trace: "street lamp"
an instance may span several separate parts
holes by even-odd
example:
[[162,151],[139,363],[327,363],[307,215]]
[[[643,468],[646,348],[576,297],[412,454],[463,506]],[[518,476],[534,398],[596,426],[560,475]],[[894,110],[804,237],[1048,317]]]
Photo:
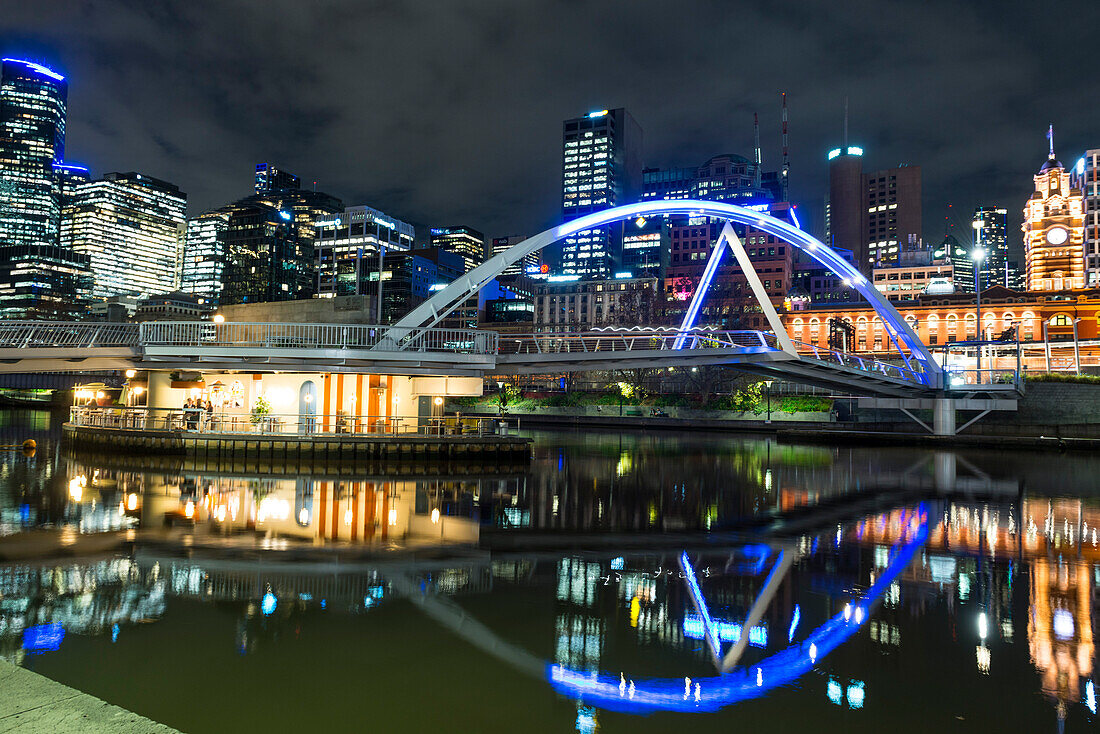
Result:
[[977,246],[978,234],[982,227],[982,222],[976,219],[973,223],[975,231],[975,248],[970,255],[974,265],[977,321],[976,326],[976,334],[978,338],[977,353],[977,367],[978,373],[976,377],[976,382],[981,380],[980,372],[982,367],[981,362],[981,332],[982,328],[981,321],[981,295],[980,280],[981,264],[985,257],[986,252]]
[[767,411],[766,424],[770,424],[771,422],[770,386],[773,380],[764,380],[767,404]]

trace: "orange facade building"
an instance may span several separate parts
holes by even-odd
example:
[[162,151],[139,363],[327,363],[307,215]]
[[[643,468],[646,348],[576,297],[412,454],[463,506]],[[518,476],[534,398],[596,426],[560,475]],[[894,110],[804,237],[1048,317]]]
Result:
[[[1045,336],[1053,342],[1074,340],[1074,322],[1077,321],[1077,338],[1082,341],[1100,338],[1100,289],[1052,292],[1023,292],[995,286],[982,293],[982,337],[987,340],[996,339],[1015,326],[1020,342],[1043,342]],[[838,320],[852,326],[853,337],[849,352],[889,355],[897,352],[875,311],[866,303],[854,304],[821,304],[802,310],[789,311],[781,315],[791,339],[825,348],[829,347],[830,320]],[[895,303],[896,308],[925,344],[932,346],[977,339],[975,294],[957,293],[948,295],[923,295],[912,301]],[[1017,336],[1011,335],[1010,341],[1015,342]]]
[[1069,173],[1055,157],[1052,145],[1049,157],[1034,178],[1035,189],[1024,208],[1023,239],[1026,261],[1026,283],[1029,291],[1059,291],[1065,289],[1083,288],[1085,284],[1084,223],[1084,198],[1080,189],[1071,189]]

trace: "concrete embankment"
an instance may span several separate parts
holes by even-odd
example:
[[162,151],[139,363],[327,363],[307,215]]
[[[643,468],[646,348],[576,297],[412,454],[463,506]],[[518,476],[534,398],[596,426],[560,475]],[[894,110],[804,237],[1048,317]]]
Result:
[[1080,438],[1039,435],[1035,436],[993,435],[988,434],[943,436],[891,430],[874,431],[870,430],[835,429],[817,430],[810,428],[781,429],[776,432],[779,443],[799,444],[812,443],[833,445],[880,446],[902,446],[945,449],[978,448],[1012,450],[1071,451],[1100,451],[1100,438]]
[[0,660],[0,732],[14,732],[64,734],[71,733],[94,734],[172,734],[178,731],[74,689],[4,660]]

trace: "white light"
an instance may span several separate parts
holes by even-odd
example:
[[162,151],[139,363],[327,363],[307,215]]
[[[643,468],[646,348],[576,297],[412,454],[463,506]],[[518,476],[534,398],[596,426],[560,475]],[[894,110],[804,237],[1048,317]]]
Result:
[[846,621],[850,620],[852,613],[852,608],[850,602],[844,606],[844,618]]
[[1093,714],[1097,714],[1097,707],[1094,683],[1092,680],[1087,680],[1085,687],[1086,697],[1085,702],[1087,707]]
[[833,160],[841,154],[841,148],[835,148],[837,149],[830,150],[828,154],[828,160]]
[[849,146],[847,149],[847,154],[855,156],[862,156],[864,152],[862,148],[857,146]]
[[986,639],[988,632],[988,622],[986,612],[979,613],[978,622],[978,627],[979,635],[982,640]]
[[431,522],[434,524],[438,524],[440,517],[440,512],[438,508],[433,508],[431,515]]
[[850,709],[860,709],[863,707],[865,694],[863,681],[855,681],[847,688],[847,698]]
[[831,678],[828,682],[827,687],[827,696],[829,701],[837,705],[841,705],[843,698],[843,690],[840,684],[836,680]]
[[1075,626],[1072,614],[1067,609],[1058,609],[1054,612],[1053,619],[1053,629],[1056,637],[1061,640],[1068,640],[1073,638],[1075,631]]
[[125,371],[125,376],[129,379],[133,379],[136,375],[136,370],[130,369]]
[[132,493],[127,496],[126,506],[127,510],[132,511],[137,510],[138,501],[138,497],[136,493]]
[[220,314],[215,314],[213,317],[213,322],[216,323],[222,323],[226,320],[225,319],[224,315]]
[[397,509],[390,509],[388,515],[388,524],[391,526],[395,526],[397,523]]

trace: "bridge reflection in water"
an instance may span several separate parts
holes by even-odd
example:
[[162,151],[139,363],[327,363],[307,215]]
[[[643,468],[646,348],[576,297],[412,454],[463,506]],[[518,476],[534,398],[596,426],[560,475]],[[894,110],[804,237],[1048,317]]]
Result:
[[[828,655],[856,636],[884,650],[897,650],[913,632],[904,611],[948,598],[960,646],[971,646],[976,673],[988,676],[993,666],[1010,664],[1010,647],[1024,631],[1040,688],[1060,718],[1077,706],[1095,712],[1093,601],[1100,551],[1092,538],[1092,521],[1100,521],[1096,506],[1037,498],[1018,504],[935,502],[902,507],[824,531],[781,540],[688,551],[697,594],[677,562],[679,551],[587,555],[482,557],[452,563],[367,563],[313,573],[291,564],[262,564],[219,557],[185,559],[153,555],[139,547],[135,557],[84,563],[0,567],[0,654],[16,663],[33,654],[55,654],[36,647],[35,631],[55,625],[68,634],[125,638],[136,625],[169,617],[176,600],[235,603],[239,618],[234,646],[243,655],[277,643],[279,626],[324,625],[325,614],[370,614],[379,607],[410,602],[433,621],[515,669],[547,680],[556,691],[578,701],[581,720],[595,723],[601,709],[639,713],[651,711],[713,711],[788,686],[815,669],[824,675],[805,679],[802,690],[849,709],[861,709],[875,693],[875,680],[848,656],[834,663]],[[782,551],[800,556],[759,622],[751,626],[744,662],[731,672],[715,676],[712,657],[703,642],[709,616],[724,647],[746,634],[743,623]],[[544,588],[557,606],[550,626],[532,630],[512,600],[529,588]],[[473,615],[464,601],[485,598],[502,608],[496,616]],[[1026,595],[1026,615],[1013,614],[1013,589]]]

